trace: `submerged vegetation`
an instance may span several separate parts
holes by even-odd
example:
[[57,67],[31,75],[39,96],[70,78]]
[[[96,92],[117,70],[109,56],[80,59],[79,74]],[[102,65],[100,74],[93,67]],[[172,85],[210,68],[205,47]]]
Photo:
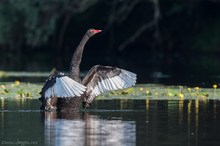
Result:
[[[191,88],[183,86],[169,86],[150,84],[139,84],[134,87],[121,90],[108,92],[97,97],[97,99],[105,99],[109,100],[114,99],[146,99],[155,100],[153,99],[160,100],[174,100],[195,99],[199,99],[203,100],[208,99],[220,99],[220,88],[219,90],[216,84],[215,84],[210,88],[205,88],[195,87]],[[41,89],[43,84],[38,84],[19,82],[21,81],[16,81],[14,82],[4,82],[0,83],[0,98],[3,99],[9,99],[30,98],[36,99],[40,97],[39,93]]]

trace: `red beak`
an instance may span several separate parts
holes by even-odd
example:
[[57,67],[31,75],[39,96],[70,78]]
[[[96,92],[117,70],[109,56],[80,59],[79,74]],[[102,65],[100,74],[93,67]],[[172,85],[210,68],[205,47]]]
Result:
[[94,29],[94,32],[97,33],[102,32],[102,30],[98,30]]

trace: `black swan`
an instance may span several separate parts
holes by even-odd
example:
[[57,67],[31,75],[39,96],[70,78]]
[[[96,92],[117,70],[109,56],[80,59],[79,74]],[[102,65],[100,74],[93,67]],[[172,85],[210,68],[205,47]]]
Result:
[[51,74],[46,81],[43,87],[41,93],[40,91],[41,97],[38,99],[42,102],[41,109],[42,110],[50,111],[54,110],[61,111],[70,110],[74,109],[74,110],[78,109],[81,103],[85,109],[90,106],[95,97],[106,91],[116,90],[130,87],[135,85],[136,81],[136,74],[126,70],[115,67],[108,66],[96,65],[90,69],[90,70],[81,82],[80,75],[80,66],[82,55],[86,42],[93,36],[102,30],[90,29],[85,33],[80,43],[74,52],[70,66],[70,75],[65,75],[63,73],[56,71]]

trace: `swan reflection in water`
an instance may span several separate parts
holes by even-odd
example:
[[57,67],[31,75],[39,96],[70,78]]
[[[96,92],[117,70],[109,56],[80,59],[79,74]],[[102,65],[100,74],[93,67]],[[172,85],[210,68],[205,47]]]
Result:
[[60,145],[64,146],[71,145],[78,145],[76,146],[85,145],[95,146],[100,145],[136,145],[136,128],[135,121],[125,121],[118,119],[111,119],[113,118],[107,119],[101,118],[97,115],[92,115],[87,112],[74,112],[69,113],[53,112],[42,112],[42,117],[44,122],[45,128],[45,145]]

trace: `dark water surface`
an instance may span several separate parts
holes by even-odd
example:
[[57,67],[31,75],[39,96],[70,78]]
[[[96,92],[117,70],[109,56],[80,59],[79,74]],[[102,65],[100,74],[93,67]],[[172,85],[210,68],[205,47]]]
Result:
[[35,145],[48,146],[52,145],[63,146],[70,146],[74,145],[79,146],[83,145],[94,146],[105,145],[110,146],[115,145],[116,146],[122,145],[126,146],[141,145],[158,146],[162,145],[166,146],[175,145],[187,146],[191,145],[196,146],[203,146],[220,145],[220,101],[214,100],[207,100],[203,101],[197,100],[172,101],[142,100],[99,100],[88,110],[81,110],[77,112],[68,113],[46,112],[41,112],[39,109],[40,104],[38,100],[28,99],[24,100],[20,99],[18,100],[0,100],[0,145]]
[[[89,69],[93,66],[97,64],[115,66],[131,71],[137,74],[137,84],[156,84],[175,85],[192,86],[206,87],[210,88],[214,84],[220,83],[220,59],[219,54],[197,54],[199,53],[191,54],[140,54],[136,55],[132,54],[125,56],[110,56],[102,54],[86,54],[89,52],[85,51],[83,55],[83,59],[80,67],[82,77],[85,76]],[[6,72],[6,77],[0,77],[0,82],[13,82],[17,80],[25,82],[41,83],[45,81],[49,74],[52,69],[55,68],[60,71],[68,72],[70,62],[71,58],[62,57],[67,61],[63,61],[59,63],[55,63],[55,61],[42,61],[34,59],[32,54],[29,59],[25,56],[21,57],[22,59],[16,61],[12,59],[8,59],[4,57],[6,55],[0,55],[0,70],[9,71],[20,71],[20,74],[15,72],[12,74]],[[44,73],[44,76],[39,76],[38,72],[39,73]],[[30,76],[31,71],[34,73]]]

